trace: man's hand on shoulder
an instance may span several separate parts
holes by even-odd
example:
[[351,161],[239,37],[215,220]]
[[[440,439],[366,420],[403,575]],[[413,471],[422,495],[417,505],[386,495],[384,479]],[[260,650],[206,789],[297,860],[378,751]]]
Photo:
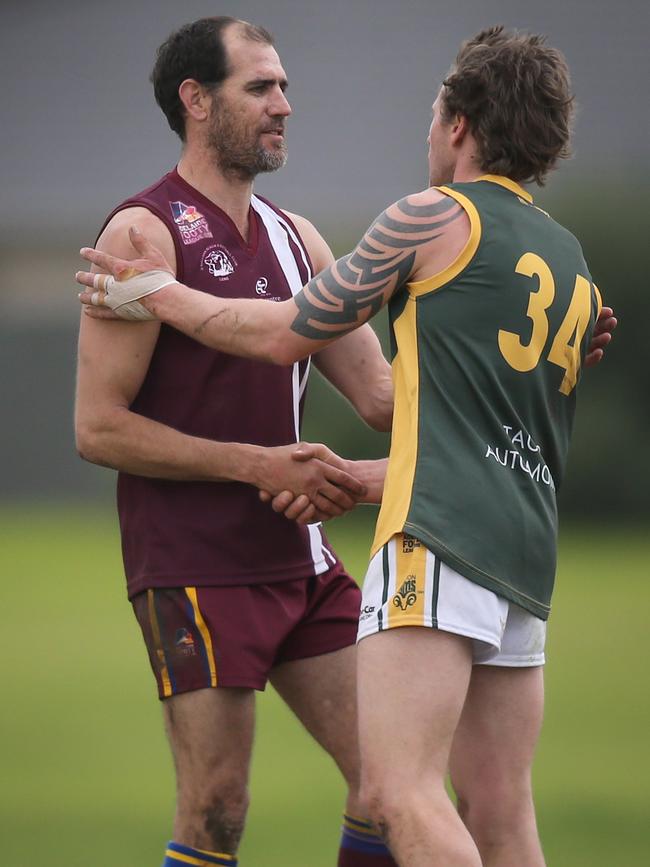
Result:
[[[95,319],[149,319],[154,318],[137,299],[156,290],[159,285],[153,281],[155,288],[147,283],[145,272],[157,272],[169,282],[173,282],[176,269],[174,244],[170,232],[160,219],[143,207],[133,207],[119,212],[109,223],[99,239],[95,248],[82,248],[81,255],[92,264],[91,270],[77,272],[76,281],[86,287],[78,298],[84,306],[84,312]],[[131,292],[133,282],[138,283]]]

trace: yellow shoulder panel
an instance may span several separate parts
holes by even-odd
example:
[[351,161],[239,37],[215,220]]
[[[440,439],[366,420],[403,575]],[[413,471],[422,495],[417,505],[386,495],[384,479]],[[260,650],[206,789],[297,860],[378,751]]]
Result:
[[448,283],[460,274],[469,263],[475,254],[481,238],[481,223],[479,214],[473,203],[462,194],[445,186],[437,188],[445,194],[455,199],[465,209],[470,221],[470,236],[465,246],[453,262],[439,273],[420,281],[409,282],[406,288],[412,297],[418,297],[438,289]]

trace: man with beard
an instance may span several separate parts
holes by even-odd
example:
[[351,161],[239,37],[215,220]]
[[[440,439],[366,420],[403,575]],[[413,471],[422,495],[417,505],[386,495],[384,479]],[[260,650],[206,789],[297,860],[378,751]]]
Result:
[[[248,803],[247,785],[254,727],[254,693],[270,681],[313,736],[333,757],[349,786],[339,863],[343,867],[387,867],[395,863],[373,831],[360,800],[355,691],[355,639],[361,594],[328,545],[318,524],[300,525],[275,512],[259,498],[259,489],[275,495],[286,490],[313,503],[314,518],[326,518],[351,508],[365,491],[360,481],[325,460],[294,461],[309,360],[284,367],[232,357],[206,348],[173,329],[157,323],[99,322],[84,316],[80,332],[76,427],[78,447],[83,458],[118,470],[118,506],[128,590],[156,678],[177,775],[177,811],[164,865],[234,865]],[[156,99],[184,146],[178,166],[155,184],[120,204],[106,220],[97,247],[125,259],[136,255],[127,230],[135,221],[163,251],[177,276],[211,296],[265,299],[269,310],[334,261],[330,250],[311,224],[252,194],[256,174],[276,170],[285,163],[285,122],[291,110],[284,94],[287,80],[268,32],[233,18],[205,18],[180,28],[160,47],[152,76]],[[314,359],[321,370],[373,428],[388,430],[392,409],[390,370],[368,325]]]

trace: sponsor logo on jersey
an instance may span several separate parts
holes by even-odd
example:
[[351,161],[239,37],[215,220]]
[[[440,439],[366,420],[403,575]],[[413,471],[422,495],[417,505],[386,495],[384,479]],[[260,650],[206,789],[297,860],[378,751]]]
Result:
[[188,245],[193,244],[203,239],[209,238],[213,237],[205,217],[192,205],[187,205],[180,201],[169,202],[173,219],[178,228],[183,244]]
[[538,484],[543,484],[555,490],[554,480],[548,467],[542,459],[540,446],[533,440],[528,432],[515,426],[502,424],[502,426],[514,447],[509,449],[499,445],[487,444],[485,459],[493,459],[498,464],[505,468],[522,472],[530,477],[530,479]]
[[211,276],[221,279],[227,279],[235,270],[237,263],[227,249],[221,245],[210,245],[205,251],[202,258],[201,269],[207,269]]
[[413,553],[415,549],[421,547],[421,542],[413,537],[407,534],[403,534],[402,539],[402,552],[405,554],[409,554]]
[[255,292],[257,296],[266,300],[277,302],[279,302],[283,300],[280,295],[271,295],[268,290],[268,278],[262,277],[257,280],[255,287]]
[[176,630],[174,642],[178,652],[185,656],[195,655],[194,639],[191,633],[185,628],[180,628]]
[[393,598],[393,604],[397,607],[404,611],[415,603],[417,598],[416,589],[416,575],[408,575],[402,584],[397,593]]

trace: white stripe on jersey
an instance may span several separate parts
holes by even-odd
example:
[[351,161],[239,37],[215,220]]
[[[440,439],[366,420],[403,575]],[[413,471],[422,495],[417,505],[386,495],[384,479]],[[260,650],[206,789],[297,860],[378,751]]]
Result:
[[299,386],[299,399],[302,399],[305,390],[307,385],[310,365],[309,360],[305,367],[305,371],[303,375],[303,378]]
[[263,221],[277,257],[283,269],[293,295],[297,294],[301,290],[303,285],[294,256],[288,242],[290,238],[300,251],[301,258],[307,272],[307,282],[313,277],[305,248],[300,238],[289,224],[278,213],[257,197],[253,195],[251,201],[252,206],[258,213]]
[[[275,254],[287,280],[292,295],[296,295],[302,288],[303,282],[293,253],[289,243],[289,237],[298,248],[307,273],[307,282],[313,276],[303,243],[291,226],[275,210],[253,195],[250,202],[262,219]],[[330,568],[326,558],[332,556],[324,546],[319,524],[308,525],[310,545],[315,574],[321,574]],[[298,362],[293,365],[292,378],[294,423],[296,441],[300,440],[300,401],[306,388],[310,366],[308,359],[302,381]]]
[[[281,218],[272,208],[255,196],[252,196],[251,203],[262,219],[275,254],[287,280],[292,295],[296,295],[302,288],[303,284],[294,255],[289,244],[289,236],[298,248],[302,259],[307,271],[307,280],[311,279],[312,273],[301,241],[286,221]],[[296,441],[300,440],[299,419],[299,404],[306,386],[309,369],[308,359],[304,376],[301,382],[298,362],[293,365],[293,396],[294,426]]]
[[[308,256],[302,240],[297,234],[289,223],[278,213],[257,197],[252,195],[252,204],[267,225],[264,219],[264,212],[283,227],[286,233],[298,248],[300,253],[303,264],[307,272],[307,282],[314,276],[311,269]],[[300,281],[296,289],[292,287],[292,294],[296,294],[303,287]]]

